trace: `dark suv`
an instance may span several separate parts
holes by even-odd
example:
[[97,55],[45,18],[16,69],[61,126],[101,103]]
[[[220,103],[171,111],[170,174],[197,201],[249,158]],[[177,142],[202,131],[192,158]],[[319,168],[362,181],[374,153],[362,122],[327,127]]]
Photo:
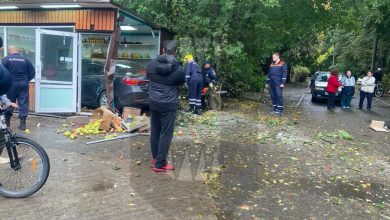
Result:
[[[328,79],[330,76],[330,72],[317,71],[313,76],[311,80],[310,86],[312,97],[312,102],[314,102],[321,98],[326,98],[328,97],[328,93],[326,92],[326,88],[328,84]],[[341,98],[340,94],[341,90],[341,86],[338,93],[336,93],[336,99],[337,99]],[[341,79],[341,75],[339,75],[339,82]]]
[[[149,82],[146,78],[145,68],[141,64],[130,61],[117,61],[114,83],[114,104],[116,108],[120,110],[124,107],[146,107],[149,103],[149,90],[148,86]],[[107,100],[105,88],[105,82],[104,71],[105,59],[84,59],[82,62],[82,94],[81,100],[82,102],[82,106],[93,107],[98,107],[107,105]]]

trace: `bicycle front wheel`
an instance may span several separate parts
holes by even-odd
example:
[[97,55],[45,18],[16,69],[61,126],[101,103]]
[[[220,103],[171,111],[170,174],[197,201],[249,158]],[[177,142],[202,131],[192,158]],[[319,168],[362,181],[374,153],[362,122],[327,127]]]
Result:
[[379,97],[378,98],[383,96],[384,92],[383,89],[376,89],[375,91],[375,95],[374,93],[375,97]]
[[20,164],[20,169],[15,169],[11,167],[8,151],[5,142],[0,143],[1,154],[0,155],[0,195],[11,198],[23,198],[31,195],[38,191],[45,183],[49,175],[50,167],[49,159],[44,149],[36,142],[26,138],[16,137],[13,140],[14,147],[17,153]]

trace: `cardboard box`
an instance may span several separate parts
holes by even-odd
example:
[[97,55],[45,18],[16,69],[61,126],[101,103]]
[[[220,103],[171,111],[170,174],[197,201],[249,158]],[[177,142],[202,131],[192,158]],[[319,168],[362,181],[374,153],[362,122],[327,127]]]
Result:
[[112,121],[114,117],[116,117],[114,113],[113,113],[105,107],[100,107],[93,112],[91,121],[95,121],[101,119],[102,119],[102,122],[99,128],[99,130],[106,131],[110,131]]
[[127,119],[129,115],[136,116],[140,116],[141,112],[141,109],[137,108],[129,107],[124,107],[122,115],[122,119],[125,120]]
[[385,122],[383,121],[377,121],[373,120],[371,123],[370,128],[371,128],[376,131],[381,132],[389,132],[389,130],[385,128]]

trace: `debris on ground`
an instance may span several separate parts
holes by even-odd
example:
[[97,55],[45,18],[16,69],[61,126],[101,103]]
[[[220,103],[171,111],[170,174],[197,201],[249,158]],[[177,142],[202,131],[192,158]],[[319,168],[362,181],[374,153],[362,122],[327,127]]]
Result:
[[386,125],[385,127],[385,122],[383,121],[377,121],[373,120],[371,123],[370,128],[371,128],[376,131],[379,132],[390,132],[389,128]]
[[353,140],[353,136],[351,135],[347,132],[343,130],[339,130],[334,132],[329,132],[324,134],[321,132],[320,131],[317,135],[317,137],[321,138],[324,137],[335,139],[352,140]]
[[[104,140],[114,140],[126,138],[131,136],[119,136],[118,133],[135,133],[147,133],[150,128],[150,120],[148,116],[144,115],[140,117],[141,110],[134,108],[124,108],[124,112],[122,116],[127,118],[121,118],[116,114],[105,107],[101,107],[94,110],[91,117],[90,121],[86,124],[78,124],[74,122],[63,124],[62,129],[57,130],[57,134],[62,134],[67,137],[73,140],[80,136],[85,136],[88,140],[93,135],[105,134]],[[105,142],[101,140],[96,142],[97,143]],[[89,142],[90,145],[93,142]]]

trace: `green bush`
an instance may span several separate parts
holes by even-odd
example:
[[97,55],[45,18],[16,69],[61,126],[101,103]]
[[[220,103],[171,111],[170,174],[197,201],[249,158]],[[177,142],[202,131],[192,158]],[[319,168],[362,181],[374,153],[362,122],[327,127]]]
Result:
[[302,83],[306,81],[306,78],[310,75],[310,71],[307,67],[299,66],[301,65],[296,65],[292,67],[291,76],[291,81],[294,82],[300,82]]

